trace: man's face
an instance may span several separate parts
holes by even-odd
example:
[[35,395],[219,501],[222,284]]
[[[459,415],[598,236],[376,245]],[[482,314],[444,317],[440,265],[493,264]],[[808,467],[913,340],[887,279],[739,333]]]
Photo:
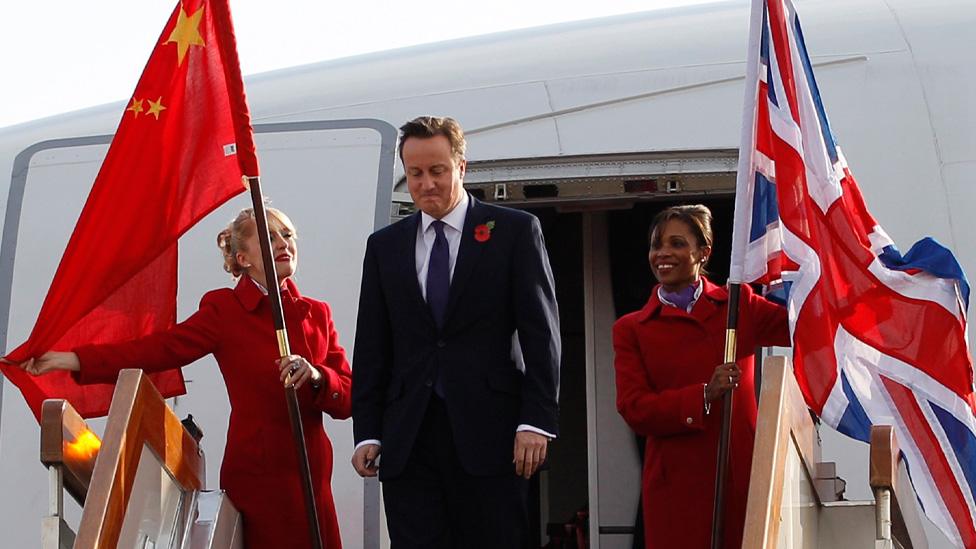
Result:
[[436,219],[440,219],[452,210],[460,200],[463,192],[463,178],[467,161],[463,159],[454,159],[449,141],[445,136],[437,135],[429,138],[409,137],[403,144],[401,156],[406,176],[408,189],[415,205],[421,210]]

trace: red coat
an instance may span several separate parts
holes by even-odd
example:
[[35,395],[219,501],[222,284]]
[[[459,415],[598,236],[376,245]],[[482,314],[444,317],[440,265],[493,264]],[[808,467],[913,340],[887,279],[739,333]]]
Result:
[[[709,416],[704,414],[704,387],[717,366],[723,362],[728,292],[703,278],[704,290],[690,313],[661,303],[656,287],[644,308],[620,318],[613,327],[618,411],[635,432],[646,437],[642,495],[647,548],[708,548],[710,543],[715,468],[722,413],[721,399],[713,403]],[[757,296],[744,284],[741,294],[737,354],[742,373],[734,402],[730,455],[729,482],[725,507],[725,547],[741,547],[757,411],[755,396],[752,354],[756,346],[789,345],[789,336],[786,309]]]
[[[225,382],[231,407],[225,452],[219,482],[243,516],[245,545],[250,548],[310,546],[295,448],[292,439],[286,403],[276,363],[279,356],[268,299],[249,277],[242,277],[235,289],[223,288],[205,294],[196,313],[170,330],[125,343],[82,347],[75,350],[81,362],[80,382],[114,382],[120,369],[137,366],[149,372],[181,367],[208,354],[214,354]],[[292,354],[302,355],[324,375],[322,386],[314,391],[307,383],[298,393],[322,533],[329,549],[342,547],[331,489],[332,446],[323,428],[322,411],[339,420],[351,415],[351,371],[344,351],[339,343],[328,304],[300,296],[296,286],[288,279],[282,299]]]

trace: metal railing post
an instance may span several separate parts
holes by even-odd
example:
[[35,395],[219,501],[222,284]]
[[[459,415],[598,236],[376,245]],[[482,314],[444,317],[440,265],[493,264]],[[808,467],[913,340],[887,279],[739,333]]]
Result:
[[49,495],[48,515],[42,520],[41,533],[42,549],[69,549],[73,546],[75,537],[74,533],[64,521],[64,473],[62,465],[52,465],[48,467]]

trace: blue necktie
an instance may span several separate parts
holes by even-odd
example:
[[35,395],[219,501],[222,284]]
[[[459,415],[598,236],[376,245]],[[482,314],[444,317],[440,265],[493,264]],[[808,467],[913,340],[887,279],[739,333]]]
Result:
[[450,281],[449,246],[444,233],[444,222],[437,220],[432,223],[435,232],[435,236],[428,265],[426,284],[426,299],[438,328],[442,328],[447,305]]

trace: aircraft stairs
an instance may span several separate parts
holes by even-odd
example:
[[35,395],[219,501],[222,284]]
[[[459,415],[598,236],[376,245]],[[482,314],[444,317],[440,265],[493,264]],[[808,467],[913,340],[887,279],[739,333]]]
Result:
[[891,426],[876,426],[872,429],[870,449],[870,484],[875,495],[875,501],[847,501],[843,499],[844,481],[835,477],[834,464],[821,462],[819,437],[812,417],[799,390],[788,357],[775,356],[765,358],[743,544],[744,549],[775,548],[779,549],[826,548],[924,549],[928,547],[922,525],[920,511]]
[[[147,376],[139,370],[123,370],[119,376],[102,438],[97,437],[72,407],[65,400],[47,400],[42,404],[40,460],[49,470],[49,511],[42,523],[42,545],[43,549],[82,548],[116,548],[230,549],[242,547],[242,528],[239,514],[225,493],[218,491],[204,491],[204,456],[198,442],[166,404]],[[65,491],[83,507],[77,534],[64,521],[64,495]]]

